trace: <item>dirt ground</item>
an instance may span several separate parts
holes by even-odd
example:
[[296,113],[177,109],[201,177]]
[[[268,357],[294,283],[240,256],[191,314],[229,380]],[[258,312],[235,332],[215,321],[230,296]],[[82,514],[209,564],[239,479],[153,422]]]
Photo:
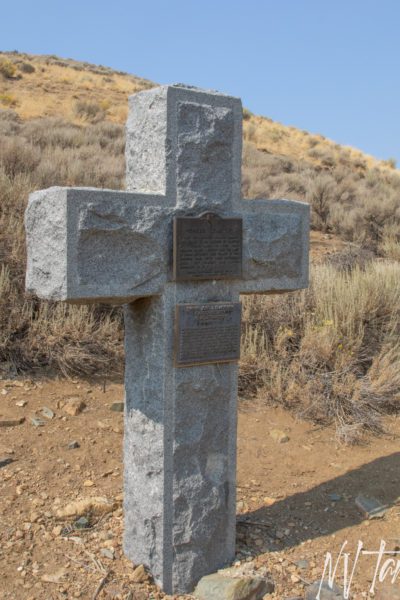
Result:
[[[0,379],[0,421],[25,418],[20,425],[0,427],[0,460],[13,459],[0,469],[0,600],[57,600],[74,598],[93,599],[100,583],[104,584],[97,599],[156,599],[166,597],[149,581],[143,581],[122,553],[122,462],[123,414],[110,409],[112,403],[123,399],[123,383],[108,383],[51,379],[31,380]],[[326,551],[330,551],[335,559],[346,539],[352,558],[360,539],[367,550],[377,550],[382,538],[392,550],[400,543],[398,496],[399,492],[399,451],[400,420],[387,419],[388,435],[371,439],[368,445],[351,448],[337,445],[332,429],[320,429],[309,423],[297,421],[285,411],[264,406],[260,400],[240,403],[238,439],[238,511],[236,568],[262,574],[271,573],[276,589],[271,598],[303,597],[306,585],[321,578]],[[74,500],[101,496],[115,503],[102,515],[85,511],[89,526],[79,530],[75,517],[56,518],[56,514]],[[374,572],[374,560],[363,557],[357,565],[352,586],[353,598],[367,598]],[[360,494],[376,497],[390,507],[380,520],[366,520],[355,505],[355,497]],[[63,404],[70,397],[84,401],[86,408],[75,416],[66,413]],[[285,443],[277,442],[270,433],[275,428],[289,437]],[[52,419],[40,413],[45,406],[55,413]],[[37,427],[30,420],[36,416],[45,423]],[[68,443],[78,441],[79,447],[69,448]]]

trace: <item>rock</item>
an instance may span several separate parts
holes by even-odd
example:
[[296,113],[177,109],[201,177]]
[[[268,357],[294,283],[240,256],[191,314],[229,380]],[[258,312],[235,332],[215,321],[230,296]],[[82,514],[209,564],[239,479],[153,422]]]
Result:
[[130,578],[131,581],[135,583],[143,583],[149,580],[149,576],[145,569],[144,565],[139,565],[139,566],[135,568]]
[[90,528],[90,522],[88,518],[84,516],[82,516],[77,520],[75,521],[74,526],[75,529],[83,529]]
[[272,506],[276,501],[276,499],[271,497],[264,497],[263,500],[264,505],[267,506]]
[[305,559],[302,559],[295,562],[296,566],[300,569],[307,569],[309,566],[309,561]]
[[112,411],[119,412],[124,412],[124,402],[115,402],[110,406],[110,410]]
[[388,507],[384,505],[378,500],[374,498],[369,498],[362,495],[358,495],[355,500],[356,505],[367,518],[370,519],[382,518],[386,514]]
[[284,431],[277,429],[273,429],[270,431],[270,435],[276,442],[281,443],[285,443],[289,441],[289,437],[288,436]]
[[337,502],[341,500],[342,498],[342,496],[336,493],[332,493],[328,495],[329,500],[331,500],[333,502]]
[[22,418],[12,419],[0,419],[0,427],[13,427],[21,424],[25,421],[25,417],[20,417]]
[[93,497],[74,501],[61,508],[56,508],[54,512],[55,516],[61,519],[66,517],[81,516],[90,512],[93,515],[100,515],[112,511],[115,507],[115,503],[104,497]]
[[41,427],[45,425],[44,421],[40,419],[35,417],[31,417],[30,421],[33,426],[37,427]]
[[21,407],[25,407],[27,405],[27,401],[25,400],[20,400],[15,403],[17,405],[15,406]]
[[62,404],[62,410],[66,413],[71,416],[76,416],[82,412],[86,406],[85,402],[81,398],[77,397],[72,397],[65,400]]
[[52,529],[52,533],[54,536],[58,536],[60,535],[62,531],[62,527],[60,526],[56,526]]
[[0,468],[4,467],[13,462],[13,459],[10,457],[0,457]]
[[274,588],[273,583],[263,578],[253,577],[244,577],[236,578],[223,575],[219,573],[215,573],[204,577],[200,580],[194,592],[194,596],[199,600],[262,600],[265,595],[273,592]]
[[41,414],[48,419],[53,419],[55,415],[55,413],[49,408],[45,406],[41,408]]
[[327,581],[323,581],[321,586],[321,581],[317,581],[307,588],[305,596],[305,600],[317,600],[317,595],[320,590],[320,594],[318,600],[343,600],[344,596],[343,591],[336,585],[334,583],[332,589],[329,585]]
[[84,487],[90,487],[94,486],[94,482],[91,480],[85,480],[83,484]]
[[78,442],[74,440],[74,441],[69,442],[68,444],[68,448],[71,449],[75,449],[80,447],[80,446],[79,442]]
[[9,392],[7,389],[3,388],[0,393],[2,394],[0,395],[4,395],[4,396],[8,394]]
[[55,572],[51,574],[44,574],[41,578],[42,582],[53,583],[60,583],[61,579],[65,576],[66,572],[66,568],[60,568]]
[[115,550],[112,548],[102,548],[100,551],[100,552],[102,556],[111,560],[113,560],[115,557]]

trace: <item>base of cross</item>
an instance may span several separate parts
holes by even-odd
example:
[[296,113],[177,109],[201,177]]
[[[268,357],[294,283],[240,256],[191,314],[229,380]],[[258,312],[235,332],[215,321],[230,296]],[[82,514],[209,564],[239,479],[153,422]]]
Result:
[[52,188],[31,194],[26,214],[27,248],[27,290],[47,299],[77,303],[102,302],[125,304],[126,350],[125,384],[126,388],[124,458],[125,482],[124,506],[125,514],[124,552],[136,564],[143,563],[166,593],[190,593],[202,576],[217,571],[235,558],[237,382],[240,335],[240,294],[288,292],[308,286],[308,249],[309,209],[307,204],[284,200],[241,200],[241,177],[242,109],[240,99],[183,86],[163,86],[131,96],[127,132],[127,192],[78,188]]

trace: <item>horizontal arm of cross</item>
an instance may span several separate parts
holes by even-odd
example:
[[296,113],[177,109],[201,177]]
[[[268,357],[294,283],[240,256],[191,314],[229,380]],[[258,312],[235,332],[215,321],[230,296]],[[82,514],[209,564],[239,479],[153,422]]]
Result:
[[243,220],[243,280],[239,284],[239,293],[274,293],[302,289],[308,286],[309,246],[309,205],[302,202],[286,200],[241,200],[239,204],[238,211]]
[[[182,214],[182,210],[167,204],[165,196],[80,188],[52,188],[31,194],[26,216],[27,241],[28,247],[27,290],[45,299],[60,300],[78,303],[100,302],[121,303],[130,302],[137,298],[161,294],[165,283],[172,280],[171,262],[172,254],[172,224],[174,216]],[[232,281],[240,293],[263,293],[293,290],[306,287],[308,282],[308,246],[309,206],[303,203],[284,200],[242,200],[233,209],[233,215],[243,218],[243,277]]]
[[168,207],[163,196],[151,195],[84,188],[67,188],[55,187],[33,193],[30,197],[25,219],[27,238],[28,261],[26,280],[26,289],[44,299],[59,300],[78,303],[100,302],[121,303],[130,302],[136,298],[160,294],[167,277],[169,224],[172,220],[173,207]]

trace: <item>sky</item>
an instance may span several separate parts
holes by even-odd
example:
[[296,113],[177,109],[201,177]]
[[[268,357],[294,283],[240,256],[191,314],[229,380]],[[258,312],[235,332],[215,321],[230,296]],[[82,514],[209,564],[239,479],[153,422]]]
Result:
[[293,126],[323,135],[339,143],[356,147],[381,159],[395,158],[400,164],[400,0],[206,0],[14,0],[2,3],[0,14],[0,50],[14,50],[36,54],[51,54],[104,65],[161,83],[182,83],[213,89],[242,98],[243,105],[253,112]]

